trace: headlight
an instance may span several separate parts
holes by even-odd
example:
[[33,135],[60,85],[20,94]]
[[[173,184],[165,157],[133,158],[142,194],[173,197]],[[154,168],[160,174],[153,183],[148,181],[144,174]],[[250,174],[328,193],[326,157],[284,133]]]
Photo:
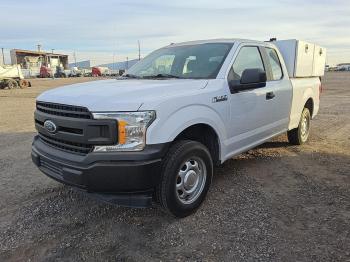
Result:
[[155,111],[144,111],[140,112],[121,112],[93,113],[94,119],[113,119],[117,120],[118,124],[118,145],[98,146],[94,146],[94,152],[123,151],[139,151],[143,150],[145,146],[146,132],[147,128],[152,122],[155,118]]

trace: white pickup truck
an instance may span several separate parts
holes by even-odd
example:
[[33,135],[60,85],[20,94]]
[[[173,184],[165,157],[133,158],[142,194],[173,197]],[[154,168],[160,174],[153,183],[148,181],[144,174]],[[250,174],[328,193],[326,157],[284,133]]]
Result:
[[69,85],[45,92],[36,99],[35,124],[38,131],[32,146],[32,159],[42,172],[60,182],[80,188],[104,200],[127,206],[148,206],[155,200],[176,217],[184,217],[195,211],[203,201],[209,189],[213,174],[213,167],[278,135],[287,132],[289,141],[293,144],[304,144],[308,139],[311,119],[318,113],[321,86],[320,77],[323,73],[325,50],[315,45],[295,40],[265,42],[235,39],[196,41],[170,45],[153,52],[131,68],[121,78]]

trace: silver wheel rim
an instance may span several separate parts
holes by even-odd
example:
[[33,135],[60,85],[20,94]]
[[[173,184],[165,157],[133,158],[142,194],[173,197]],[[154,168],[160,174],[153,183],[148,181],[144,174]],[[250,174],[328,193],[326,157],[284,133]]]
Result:
[[197,200],[203,191],[206,181],[207,171],[206,166],[204,162],[201,158],[196,157],[192,157],[184,162],[181,166],[176,177],[176,194],[179,201],[184,204],[190,204]]
[[303,114],[303,117],[301,121],[301,125],[300,129],[301,133],[301,137],[303,141],[306,141],[307,138],[309,133],[309,125],[310,127],[309,118],[307,115],[307,114]]

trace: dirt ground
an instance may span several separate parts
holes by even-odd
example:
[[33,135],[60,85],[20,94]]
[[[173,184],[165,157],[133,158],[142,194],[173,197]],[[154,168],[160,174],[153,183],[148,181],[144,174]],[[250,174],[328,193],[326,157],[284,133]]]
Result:
[[329,73],[325,76],[320,113],[312,123],[311,140],[305,145],[300,147],[288,145],[285,134],[257,148],[228,161],[225,166],[216,170],[212,186],[206,200],[197,213],[184,219],[176,219],[165,214],[157,207],[145,209],[134,209],[118,207],[93,200],[83,193],[62,185],[46,177],[32,164],[30,156],[31,142],[34,135],[33,116],[36,96],[47,89],[74,82],[92,80],[83,78],[58,80],[33,80],[33,87],[25,90],[0,90],[0,261],[93,261],[97,260],[128,261],[336,261],[350,261],[350,72]]

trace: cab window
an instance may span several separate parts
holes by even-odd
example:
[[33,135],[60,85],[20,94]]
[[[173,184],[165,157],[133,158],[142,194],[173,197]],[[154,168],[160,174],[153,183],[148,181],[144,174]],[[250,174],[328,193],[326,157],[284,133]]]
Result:
[[271,48],[266,48],[266,50],[270,65],[271,65],[272,79],[273,80],[280,80],[283,76],[281,65],[279,58],[277,54],[276,50],[275,50]]
[[232,67],[232,70],[230,70],[230,74],[233,74],[230,78],[234,80],[240,80],[243,72],[246,69],[250,69],[257,68],[261,69],[265,71],[265,70],[261,55],[259,50],[258,47],[252,46],[247,46],[241,48],[238,55],[237,56]]

